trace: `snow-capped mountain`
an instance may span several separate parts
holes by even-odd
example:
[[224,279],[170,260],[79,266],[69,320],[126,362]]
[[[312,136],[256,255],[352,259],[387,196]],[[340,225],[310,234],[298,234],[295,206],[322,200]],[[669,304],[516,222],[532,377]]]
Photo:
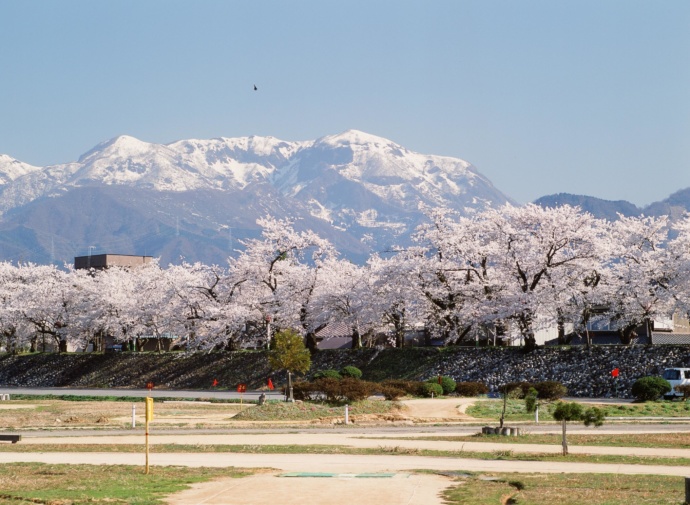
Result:
[[32,172],[41,170],[42,169],[19,161],[4,154],[0,154],[0,187],[4,186],[15,180]]
[[[359,255],[403,242],[422,218],[419,205],[442,205],[458,209],[503,204],[509,200],[468,162],[454,158],[415,153],[389,140],[355,130],[310,141],[291,142],[269,137],[254,137],[180,140],[166,145],[149,143],[124,135],[98,145],[72,163],[36,168],[0,155],[0,245],[4,258],[17,260],[18,242],[25,243],[24,255],[43,261],[69,255],[67,251],[55,253],[55,243],[69,239],[73,256],[96,246],[106,252],[163,255],[162,261],[177,261],[176,254],[209,262],[222,262],[233,240],[256,233],[255,219],[266,214],[294,216],[304,226],[320,231],[348,254]],[[151,229],[142,230],[142,223],[157,223],[173,235],[169,241],[162,236],[151,238]],[[170,243],[187,238],[189,247],[170,248]],[[113,236],[130,237],[122,242],[128,250],[119,250]],[[208,251],[194,253],[193,243]]]

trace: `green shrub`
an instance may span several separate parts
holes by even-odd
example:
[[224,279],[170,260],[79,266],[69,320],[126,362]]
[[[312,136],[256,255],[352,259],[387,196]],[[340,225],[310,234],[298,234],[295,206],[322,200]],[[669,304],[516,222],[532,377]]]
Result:
[[511,398],[521,399],[525,397],[533,386],[531,383],[524,381],[514,382],[509,383],[499,386],[498,390],[502,394],[508,393]]
[[324,370],[316,372],[313,376],[313,380],[315,380],[323,378],[331,378],[339,380],[342,378],[341,373],[336,370],[331,369],[327,370]]
[[669,382],[661,377],[655,376],[647,376],[636,380],[632,387],[632,393],[635,398],[641,401],[648,401],[655,400],[667,393],[671,392],[671,386]]
[[364,381],[350,377],[344,377],[340,382],[340,401],[356,402],[364,400],[370,396],[375,388],[375,384],[365,381]]
[[446,376],[441,376],[439,381],[439,377],[431,378],[426,381],[428,383],[433,383],[440,384],[444,395],[447,395],[455,392],[456,385],[456,381],[450,377]]
[[355,379],[361,379],[362,375],[362,371],[358,368],[354,366],[345,366],[340,372],[343,378],[344,377],[349,377]]
[[404,391],[406,395],[415,396],[419,396],[419,382],[399,379],[387,379],[380,383],[382,387],[390,387],[402,390]]
[[341,380],[326,377],[317,380],[312,383],[314,393],[311,394],[312,399],[321,396],[325,396],[326,402],[331,403],[355,402],[363,400],[370,396],[375,389],[375,385],[369,382],[351,378],[352,377],[346,377]]
[[400,388],[392,386],[379,385],[378,390],[383,395],[386,400],[393,401],[397,401],[402,397],[406,395],[406,391]]
[[[323,377],[312,382],[313,387],[315,392],[318,392],[315,396],[321,396],[318,393],[320,393],[325,397],[326,402],[332,403],[341,402],[340,385],[341,380],[329,377]],[[294,387],[293,389],[293,395],[294,393]]]
[[460,396],[465,397],[474,397],[482,394],[486,394],[490,391],[486,384],[479,382],[456,382],[455,392]]
[[317,392],[315,388],[313,383],[304,381],[293,382],[293,396],[295,400],[307,401],[308,400],[313,400],[316,392]]
[[436,382],[425,382],[420,384],[420,396],[429,397],[437,397],[443,395],[443,389],[441,385]]
[[537,391],[538,397],[541,400],[553,401],[562,398],[567,395],[567,388],[561,383],[557,381],[542,381],[533,385],[533,388]]
[[584,410],[581,404],[573,402],[557,402],[554,407],[552,413],[553,418],[558,421],[578,421],[582,419]]

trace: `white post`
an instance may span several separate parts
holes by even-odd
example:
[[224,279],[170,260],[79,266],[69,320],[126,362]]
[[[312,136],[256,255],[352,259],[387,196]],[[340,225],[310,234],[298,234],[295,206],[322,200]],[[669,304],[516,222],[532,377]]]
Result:
[[539,407],[538,402],[535,409],[535,423],[538,424],[539,422]]
[[346,403],[344,412],[345,418],[345,424],[349,424],[349,407]]
[[135,404],[132,404],[132,428],[135,428],[136,424],[135,418],[136,412],[136,408]]

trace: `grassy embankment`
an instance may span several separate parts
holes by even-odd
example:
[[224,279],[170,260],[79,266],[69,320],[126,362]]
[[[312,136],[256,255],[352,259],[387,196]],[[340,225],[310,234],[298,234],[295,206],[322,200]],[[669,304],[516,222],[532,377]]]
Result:
[[0,465],[0,504],[23,505],[27,504],[66,505],[109,505],[116,503],[135,505],[156,505],[164,503],[164,498],[172,493],[186,489],[193,483],[206,481],[219,477],[241,477],[249,475],[252,471],[223,468],[153,467],[147,476],[141,467],[105,465],[51,465],[36,463],[12,463]]

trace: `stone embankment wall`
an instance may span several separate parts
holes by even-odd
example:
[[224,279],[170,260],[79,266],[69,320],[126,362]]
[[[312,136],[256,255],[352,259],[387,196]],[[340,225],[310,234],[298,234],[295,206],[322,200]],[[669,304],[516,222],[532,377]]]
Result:
[[[422,348],[321,351],[313,357],[310,374],[323,369],[340,369],[349,364],[362,369],[364,379],[376,381],[391,378],[422,380],[442,374],[453,377],[456,381],[480,381],[494,389],[505,382],[555,380],[567,385],[570,396],[589,397],[630,397],[630,387],[637,378],[648,375],[659,375],[667,367],[690,367],[690,347],[642,346],[596,346],[589,350],[584,348],[546,348],[527,354],[516,348]],[[259,388],[265,385],[269,375],[277,385],[285,382],[285,373],[271,373],[265,351],[245,351],[228,353],[170,353],[62,354],[0,355],[0,386],[49,387],[69,386],[83,388],[99,387],[144,388],[147,382],[153,382],[157,388],[182,389],[210,389],[214,379],[218,381],[218,388],[234,389],[238,383],[246,383],[251,388]],[[614,368],[620,369],[620,376],[614,380],[610,374]]]

